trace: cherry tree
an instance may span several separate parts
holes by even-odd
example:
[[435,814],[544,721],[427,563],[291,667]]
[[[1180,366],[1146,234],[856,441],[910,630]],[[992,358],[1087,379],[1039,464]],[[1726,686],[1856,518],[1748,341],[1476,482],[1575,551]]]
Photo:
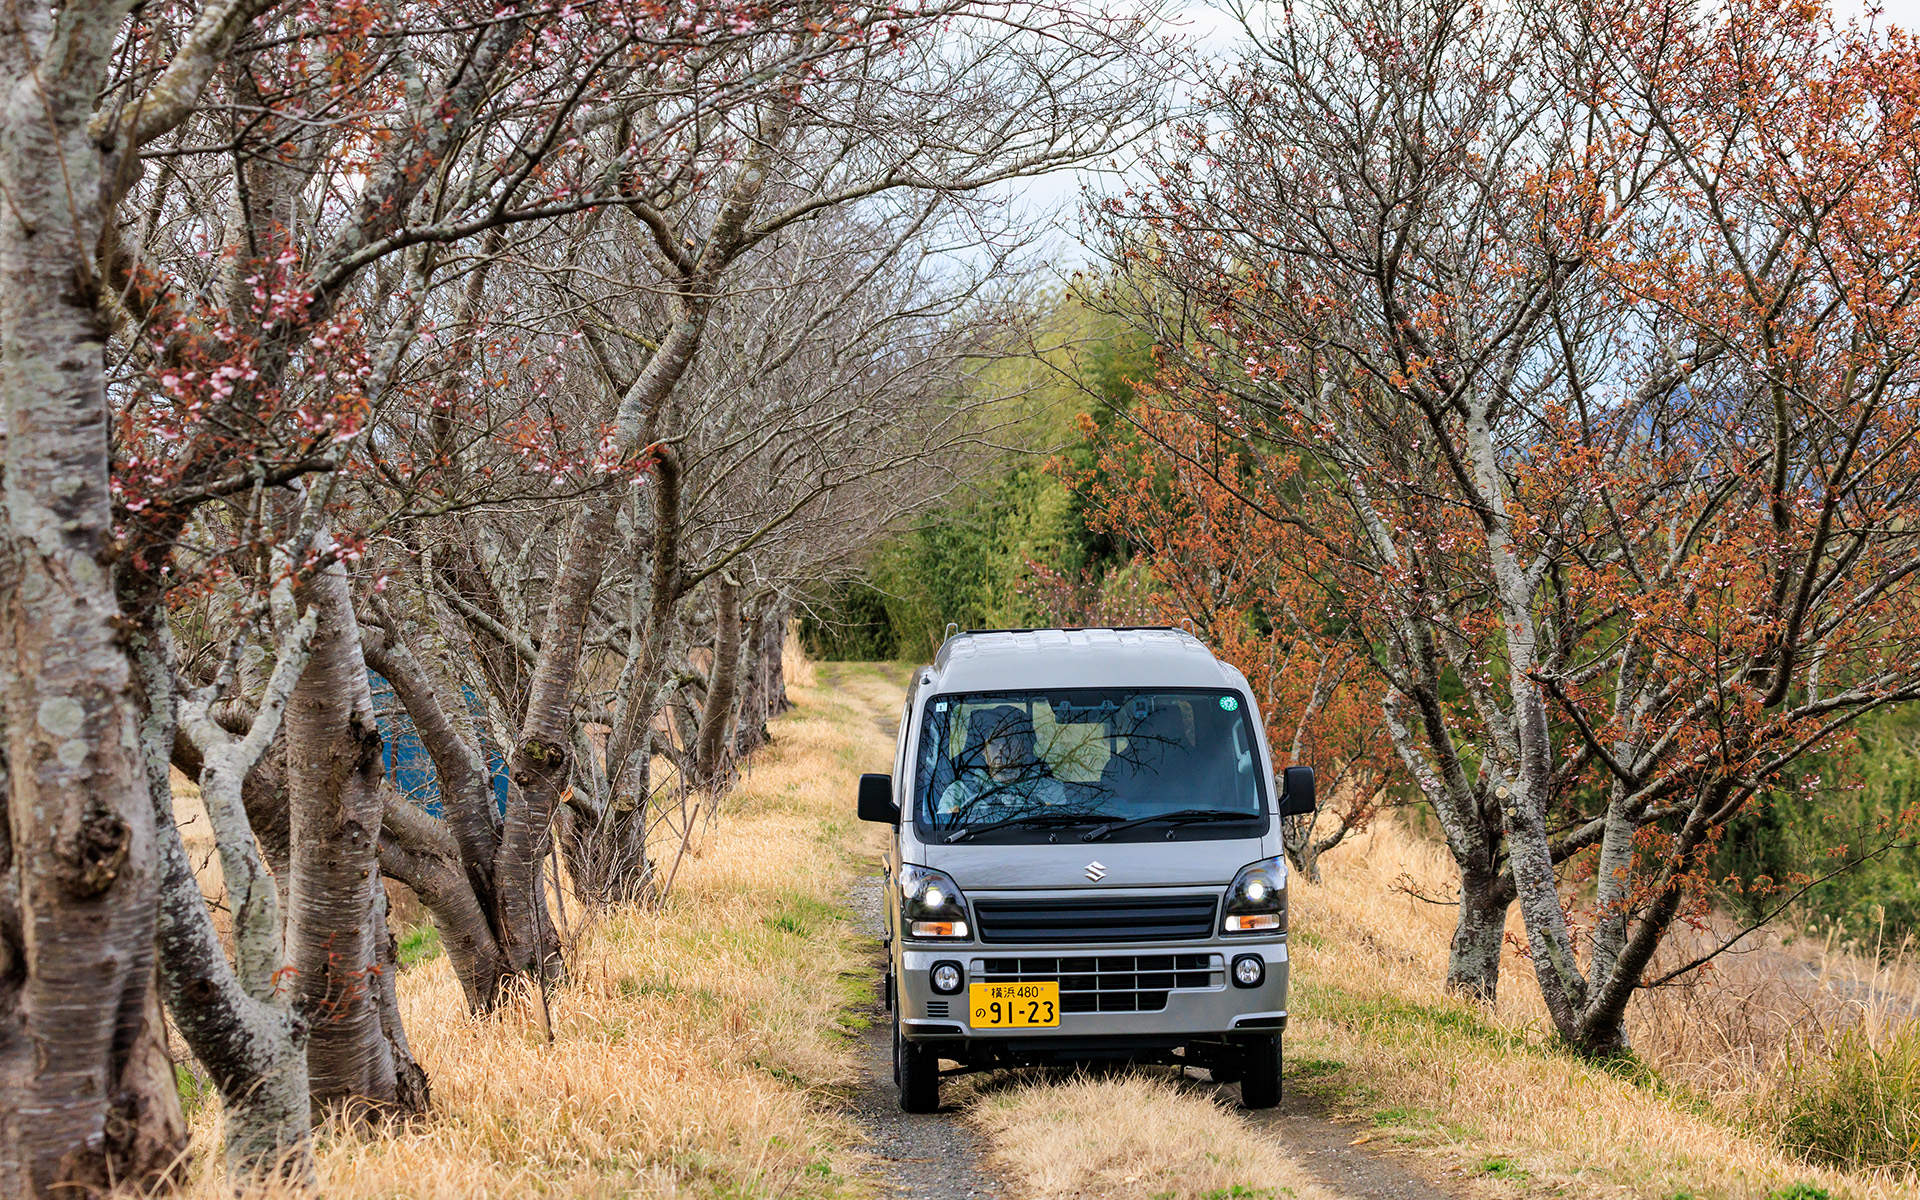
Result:
[[1089,525],[1128,546],[1154,585],[1148,600],[1160,622],[1184,622],[1247,676],[1259,699],[1278,763],[1313,765],[1319,775],[1316,811],[1286,822],[1282,838],[1292,864],[1315,883],[1320,879],[1319,858],[1371,823],[1395,769],[1382,717],[1378,677],[1370,665],[1366,624],[1357,623],[1347,599],[1360,591],[1315,531],[1339,518],[1315,509],[1317,485],[1297,454],[1255,438],[1222,436],[1214,422],[1197,417],[1180,397],[1196,380],[1173,371],[1140,383],[1135,409],[1103,436],[1086,417],[1082,431],[1100,447],[1096,462],[1067,480],[1086,501]]
[[[1213,478],[1241,504],[1305,533],[1296,570],[1329,579],[1386,695],[1382,714],[1404,768],[1438,816],[1462,875],[1450,984],[1491,998],[1508,907],[1518,900],[1538,984],[1559,1034],[1594,1053],[1624,1045],[1623,1014],[1667,931],[1711,901],[1707,860],[1725,824],[1801,755],[1835,744],[1861,714],[1914,696],[1914,456],[1904,380],[1915,342],[1905,331],[1909,101],[1912,52],[1802,6],[1561,13],[1521,6],[1492,11],[1386,0],[1357,9],[1288,8],[1159,163],[1155,188],[1108,208],[1116,255],[1171,367],[1153,395],[1234,447],[1257,485],[1224,470]],[[1561,885],[1580,872],[1595,880],[1591,908],[1570,916]],[[1204,462],[1179,439],[1160,439],[1168,454]]]

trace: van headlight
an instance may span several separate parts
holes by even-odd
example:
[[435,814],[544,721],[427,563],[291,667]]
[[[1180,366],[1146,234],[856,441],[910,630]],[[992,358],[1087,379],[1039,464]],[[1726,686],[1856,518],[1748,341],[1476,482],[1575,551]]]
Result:
[[1286,873],[1284,858],[1277,856],[1246,865],[1238,872],[1227,893],[1224,910],[1223,932],[1228,934],[1285,932],[1287,905],[1285,881]]
[[906,936],[915,939],[964,939],[970,936],[967,906],[963,895],[950,877],[943,872],[925,867],[907,864],[901,867],[898,881],[901,892],[901,913]]

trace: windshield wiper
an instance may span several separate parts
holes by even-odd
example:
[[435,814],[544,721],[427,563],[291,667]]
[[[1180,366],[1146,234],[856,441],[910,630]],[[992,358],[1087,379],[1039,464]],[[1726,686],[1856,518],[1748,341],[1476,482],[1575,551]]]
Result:
[[1113,814],[1101,812],[1085,813],[1056,813],[1040,812],[1006,819],[979,826],[971,826],[950,835],[946,840],[947,844],[962,842],[982,834],[1005,828],[1024,826],[1042,827],[1052,825],[1069,825],[1112,820]]
[[1093,829],[1082,835],[1082,841],[1100,840],[1115,832],[1154,822],[1166,822],[1170,824],[1179,824],[1215,820],[1256,820],[1263,814],[1230,810],[1208,809],[1185,809],[1171,811],[1105,824]]

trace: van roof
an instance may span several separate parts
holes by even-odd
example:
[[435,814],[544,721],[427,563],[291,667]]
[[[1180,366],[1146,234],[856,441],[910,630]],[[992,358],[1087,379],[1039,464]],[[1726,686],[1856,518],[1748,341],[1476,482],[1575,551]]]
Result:
[[1242,687],[1240,673],[1216,658],[1193,634],[1170,628],[1074,628],[969,631],[952,636],[941,646],[932,668],[934,689],[943,692],[971,692],[1068,687]]

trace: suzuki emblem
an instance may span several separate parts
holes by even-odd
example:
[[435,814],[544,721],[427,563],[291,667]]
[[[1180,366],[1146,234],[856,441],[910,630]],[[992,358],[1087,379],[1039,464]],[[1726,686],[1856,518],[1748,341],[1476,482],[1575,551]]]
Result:
[[1107,869],[1099,861],[1093,861],[1085,868],[1085,875],[1092,882],[1100,882],[1107,875]]

